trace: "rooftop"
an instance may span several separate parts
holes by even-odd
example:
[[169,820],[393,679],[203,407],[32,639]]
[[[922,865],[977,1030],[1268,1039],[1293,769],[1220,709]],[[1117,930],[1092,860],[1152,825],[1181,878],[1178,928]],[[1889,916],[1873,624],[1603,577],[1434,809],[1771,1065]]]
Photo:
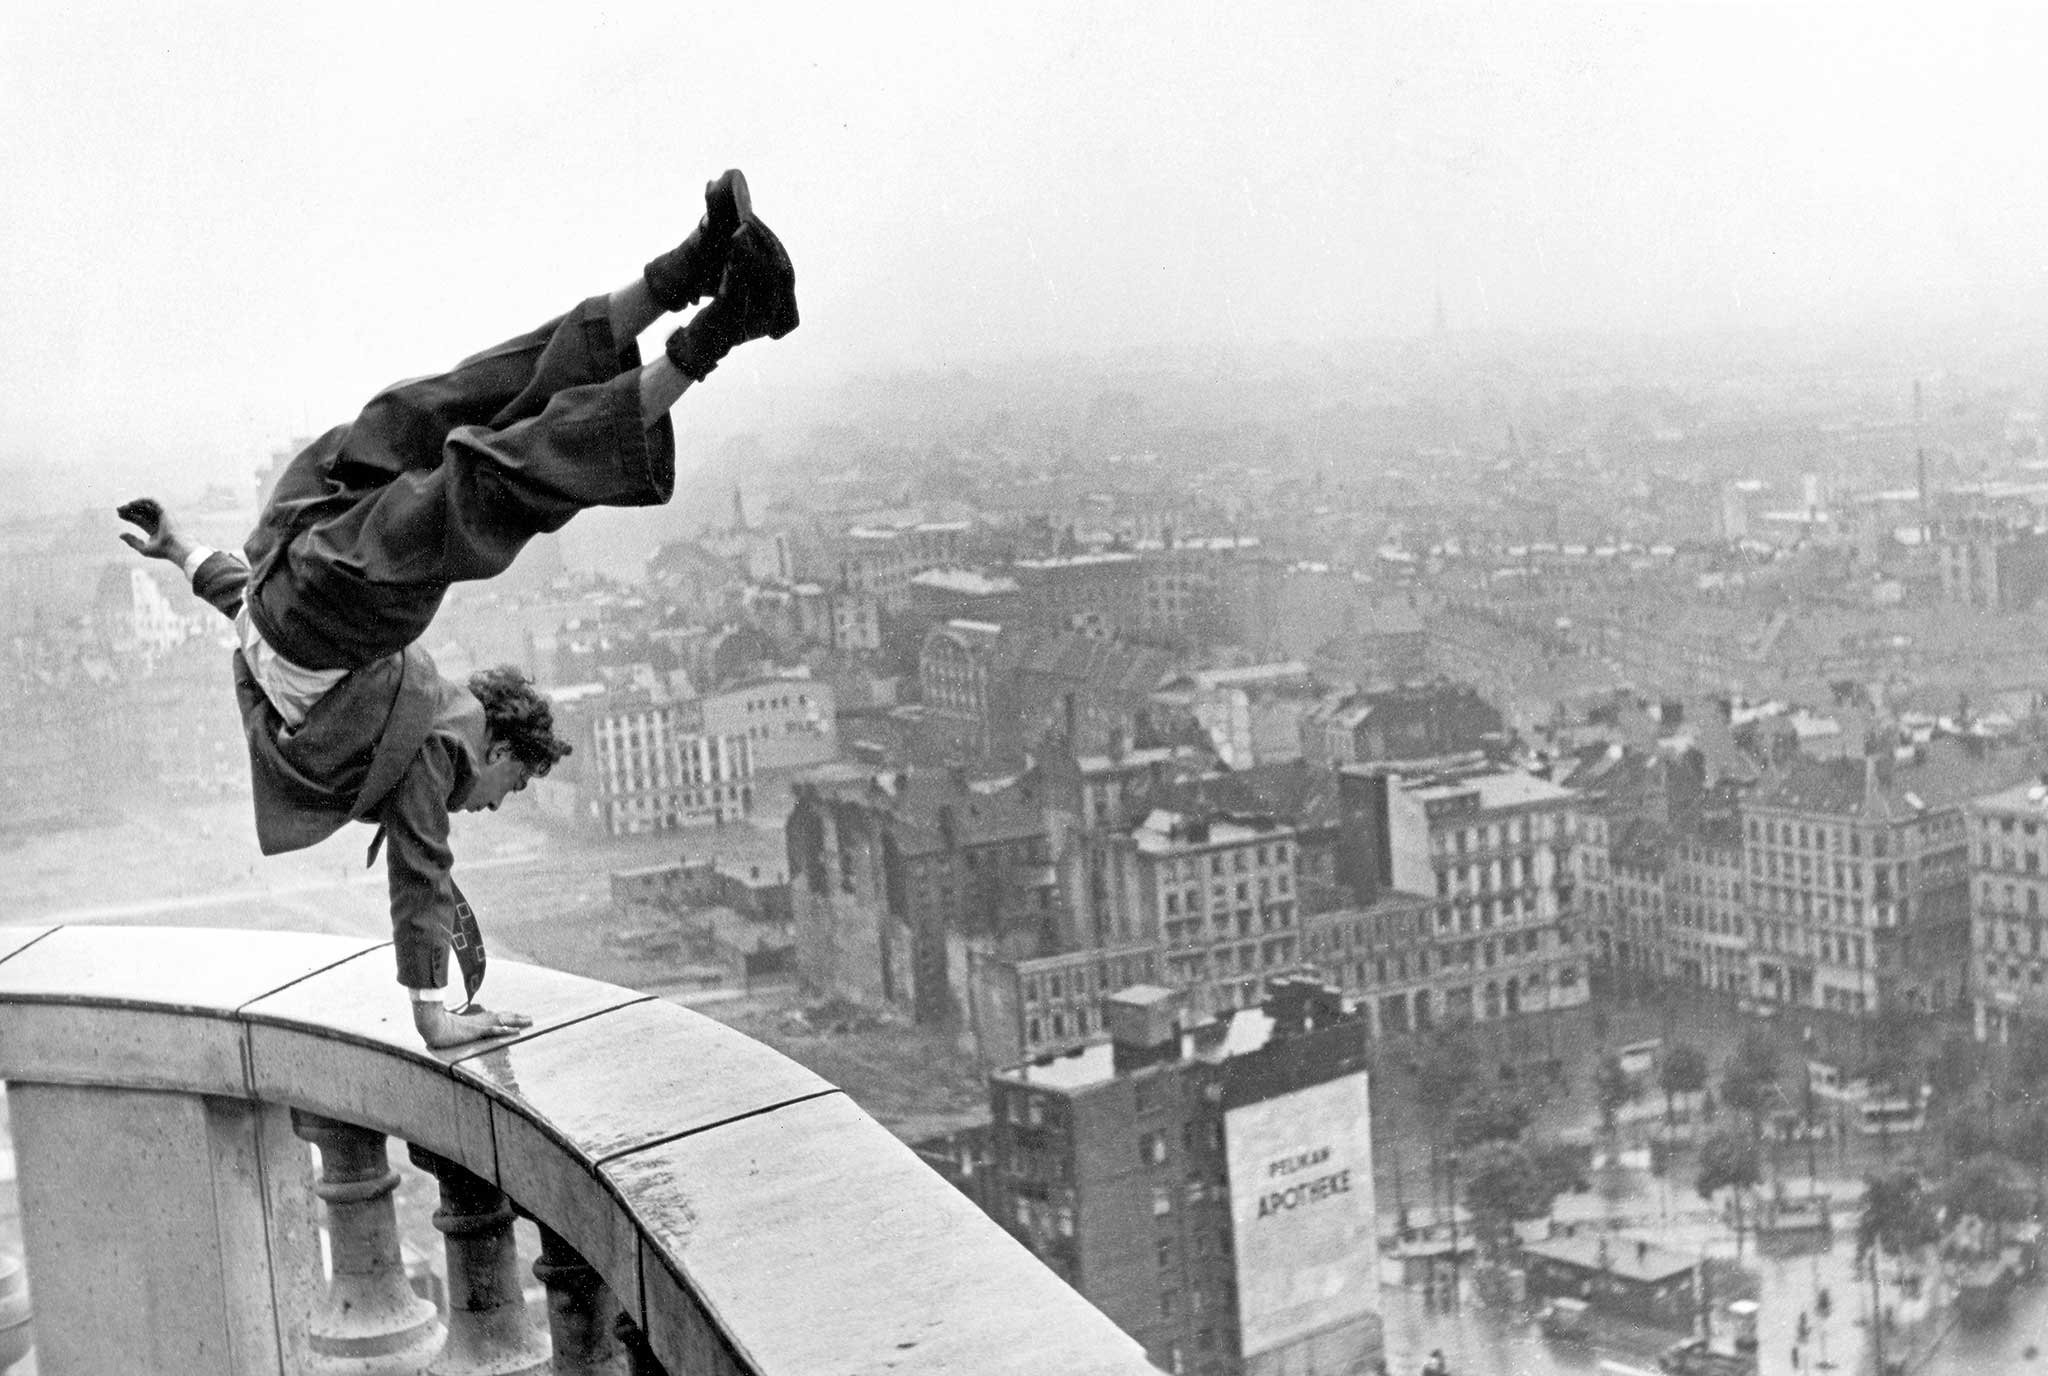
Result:
[[1140,853],[1158,855],[1194,852],[1280,839],[1294,835],[1293,829],[1271,820],[1258,821],[1226,817],[1203,818],[1157,808],[1131,833]]
[[[1089,1043],[1072,1051],[1049,1056],[996,1072],[998,1077],[1016,1083],[1071,1093],[1116,1080],[1113,1043],[1104,1040]],[[1222,1027],[1222,1037],[1215,1037],[1215,1022],[1181,1030],[1181,1060],[1217,1063],[1262,1049],[1272,1037],[1276,1020],[1259,1008],[1237,1010]]]
[[1588,1270],[1601,1270],[1638,1283],[1657,1284],[1690,1272],[1697,1263],[1693,1256],[1668,1249],[1647,1240],[1620,1234],[1612,1236],[1590,1234],[1550,1239],[1525,1245],[1523,1250],[1530,1255]]
[[1016,592],[1019,588],[1015,579],[998,575],[990,575],[968,569],[942,568],[927,570],[916,575],[911,580],[912,586],[921,586],[970,595],[994,595]]
[[1572,790],[1519,770],[1505,770],[1442,783],[1424,781],[1403,789],[1419,801],[1428,802],[1477,793],[1480,807],[1486,811],[1538,804],[1568,802],[1577,796]]

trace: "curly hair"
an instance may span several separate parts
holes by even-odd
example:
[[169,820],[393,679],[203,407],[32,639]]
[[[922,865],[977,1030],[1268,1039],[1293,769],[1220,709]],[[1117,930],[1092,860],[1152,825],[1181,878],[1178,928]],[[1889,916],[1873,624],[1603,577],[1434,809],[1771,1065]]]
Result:
[[490,740],[506,743],[515,757],[536,777],[547,775],[554,763],[572,753],[572,746],[555,735],[552,708],[523,671],[513,665],[501,665],[473,673],[467,685],[484,707]]

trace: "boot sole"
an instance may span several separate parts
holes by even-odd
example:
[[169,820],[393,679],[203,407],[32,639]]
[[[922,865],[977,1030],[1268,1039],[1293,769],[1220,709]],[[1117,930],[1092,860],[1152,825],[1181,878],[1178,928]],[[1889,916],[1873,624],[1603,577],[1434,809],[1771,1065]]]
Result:
[[[729,169],[726,173],[708,183],[705,194],[708,212],[722,199],[729,199],[732,216],[732,232],[737,232],[738,228],[754,219],[749,188],[744,175],[739,169]],[[720,195],[721,187],[726,194]]]
[[785,288],[784,309],[777,309],[772,316],[766,337],[777,341],[797,328],[800,322],[794,296],[793,270],[787,252],[773,231],[757,217],[746,222],[764,242],[770,256],[781,263],[789,278]]

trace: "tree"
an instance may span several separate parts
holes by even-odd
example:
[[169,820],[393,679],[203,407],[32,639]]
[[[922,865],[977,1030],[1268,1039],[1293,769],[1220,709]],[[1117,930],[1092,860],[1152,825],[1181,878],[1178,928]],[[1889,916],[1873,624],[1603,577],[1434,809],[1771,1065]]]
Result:
[[1515,1221],[1545,1217],[1561,1188],[1557,1175],[1531,1149],[1518,1143],[1488,1142],[1471,1155],[1465,1180],[1464,1201],[1488,1250],[1497,1252],[1504,1246]]
[[1754,1187],[1760,1179],[1760,1153],[1755,1139],[1729,1126],[1716,1131],[1703,1142],[1700,1148],[1696,1189],[1702,1198],[1710,1200],[1722,1190],[1731,1190],[1739,1256],[1741,1251],[1743,1235],[1743,1191]]
[[1973,1104],[1951,1101],[1939,1119],[1943,1154],[1946,1161],[1952,1165],[1967,1162],[1995,1149],[1999,1142],[1990,1119]]
[[2048,1083],[2048,1022],[2029,1020],[2022,1023],[2013,1044],[2011,1059],[2011,1072],[2014,1079],[2021,1087],[2036,1088]]
[[1721,1100],[1728,1106],[1748,1116],[1753,1136],[1760,1134],[1763,1113],[1776,1082],[1778,1070],[1776,1050],[1770,1041],[1754,1032],[1746,1034],[1723,1068]]
[[[1872,1294],[1871,1330],[1874,1343],[1882,1341],[1881,1262],[1886,1251],[1901,1257],[1915,1254],[1939,1239],[1940,1229],[1935,1206],[1918,1174],[1902,1169],[1866,1178],[1863,1206],[1857,1225],[1857,1262],[1868,1265]],[[1881,1351],[1878,1355],[1880,1368],[1884,1366]]]
[[1876,1089],[1892,1094],[1916,1091],[1921,1077],[1920,1047],[1924,1028],[1924,1017],[1900,1002],[1892,1001],[1884,1004],[1865,1024],[1868,1040],[1857,1072]]
[[1867,1178],[1857,1229],[1857,1256],[1860,1261],[1888,1252],[1896,1256],[1909,1256],[1934,1243],[1940,1235],[1936,1204],[1918,1173],[1903,1168]]
[[2007,1125],[2002,1135],[2005,1153],[2035,1173],[2038,1193],[2048,1193],[2038,1188],[2048,1180],[2048,1105],[2035,1100],[2016,1120]]
[[1597,1066],[1594,1079],[1595,1094],[1604,1132],[1611,1138],[1615,1132],[1619,1110],[1637,1097],[1638,1088],[1634,1080],[1623,1067],[1618,1056],[1610,1052],[1603,1057]]
[[1455,1105],[1477,1083],[1479,1059],[1471,1038],[1463,1030],[1445,1029],[1425,1043],[1411,1066],[1421,1108],[1426,1120],[1431,1149],[1431,1207],[1441,1198],[1454,1203],[1451,1186],[1444,1186],[1440,1195],[1440,1166],[1439,1149]]
[[1451,1119],[1451,1139],[1456,1148],[1465,1149],[1487,1143],[1511,1143],[1519,1139],[1529,1126],[1533,1111],[1525,1095],[1513,1089],[1475,1087],[1467,1090],[1454,1107]]
[[1412,1067],[1421,1104],[1440,1121],[1478,1080],[1478,1056],[1469,1036],[1460,1031],[1443,1031],[1425,1043]]
[[1660,1085],[1666,1098],[1667,1127],[1671,1126],[1675,1117],[1674,1102],[1676,1096],[1697,1093],[1705,1088],[1708,1075],[1707,1059],[1699,1047],[1688,1043],[1678,1043],[1669,1047],[1663,1057],[1659,1072]]
[[1929,1081],[1937,1096],[1959,1102],[1984,1079],[1986,1067],[1984,1047],[1964,1029],[1951,1028],[1944,1034],[1937,1047],[1930,1068]]
[[2017,1168],[2011,1159],[1994,1152],[1984,1152],[1969,1159],[1950,1177],[1941,1193],[1941,1199],[1951,1215],[1974,1217],[1991,1230],[1993,1250],[2000,1245],[2005,1225],[2025,1218],[2029,1205],[2027,1193],[2017,1178]]

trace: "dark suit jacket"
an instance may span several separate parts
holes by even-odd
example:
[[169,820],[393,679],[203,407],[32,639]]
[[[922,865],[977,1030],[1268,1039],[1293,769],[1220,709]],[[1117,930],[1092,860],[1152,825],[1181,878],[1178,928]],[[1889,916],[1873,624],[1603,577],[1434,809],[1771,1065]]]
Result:
[[[447,939],[455,921],[447,815],[469,792],[486,747],[483,706],[468,690],[441,677],[429,656],[415,646],[350,672],[317,702],[298,727],[288,726],[262,691],[239,651],[233,656],[236,691],[249,752],[258,846],[267,855],[305,848],[324,840],[350,821],[370,821],[383,827],[399,982],[420,989],[447,983]],[[194,592],[232,620],[239,609],[250,571],[235,557],[215,552],[194,571]]]

